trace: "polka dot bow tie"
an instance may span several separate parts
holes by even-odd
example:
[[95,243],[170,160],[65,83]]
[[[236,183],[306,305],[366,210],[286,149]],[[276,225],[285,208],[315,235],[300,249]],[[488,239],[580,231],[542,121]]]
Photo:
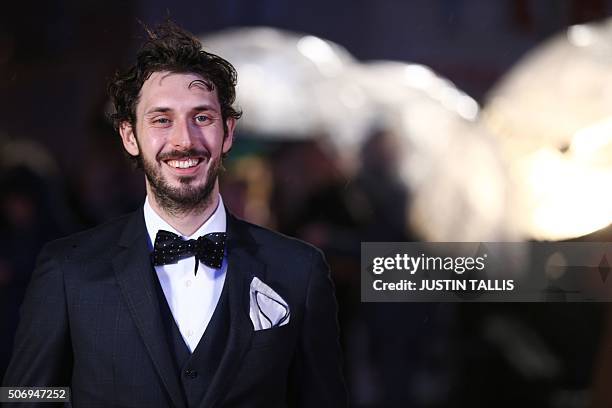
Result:
[[156,236],[152,257],[154,266],[176,263],[180,260],[194,255],[196,259],[194,274],[197,274],[199,261],[212,268],[218,269],[221,267],[225,249],[227,234],[218,232],[207,234],[196,239],[186,240],[179,236],[171,232],[163,230],[159,230]]

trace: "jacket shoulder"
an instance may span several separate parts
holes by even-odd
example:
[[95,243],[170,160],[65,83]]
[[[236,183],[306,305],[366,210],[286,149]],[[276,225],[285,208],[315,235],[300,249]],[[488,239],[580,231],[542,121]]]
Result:
[[63,260],[94,259],[106,253],[117,245],[119,239],[125,226],[132,217],[137,217],[140,211],[136,211],[108,221],[95,227],[91,228],[48,242],[41,251]]

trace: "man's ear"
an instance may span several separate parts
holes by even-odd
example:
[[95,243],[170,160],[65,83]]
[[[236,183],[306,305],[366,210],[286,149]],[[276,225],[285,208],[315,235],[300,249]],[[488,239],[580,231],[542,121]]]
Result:
[[226,127],[227,131],[224,137],[222,148],[222,152],[225,154],[230,151],[233,143],[235,126],[237,122],[235,118],[226,118]]
[[119,128],[119,132],[121,136],[124,148],[132,156],[139,156],[139,149],[135,134],[132,126],[129,122],[125,121],[120,124]]

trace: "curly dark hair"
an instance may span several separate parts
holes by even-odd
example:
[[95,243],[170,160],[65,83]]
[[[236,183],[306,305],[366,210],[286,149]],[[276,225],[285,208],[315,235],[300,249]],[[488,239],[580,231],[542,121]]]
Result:
[[110,116],[116,131],[124,121],[130,123],[135,129],[136,119],[136,107],[138,103],[141,89],[145,81],[155,72],[167,71],[175,73],[194,73],[203,77],[210,92],[216,88],[222,115],[224,130],[227,135],[226,118],[240,119],[242,113],[233,107],[236,95],[237,74],[235,68],[226,60],[216,55],[202,50],[202,44],[195,36],[171,21],[167,21],[153,29],[144,27],[148,37],[137,54],[137,63],[122,73],[118,70],[107,87],[114,106],[114,111]]

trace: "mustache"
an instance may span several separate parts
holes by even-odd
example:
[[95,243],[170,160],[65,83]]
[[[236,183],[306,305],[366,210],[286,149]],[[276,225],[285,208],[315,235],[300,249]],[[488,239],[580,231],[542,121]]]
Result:
[[191,158],[199,158],[210,159],[210,153],[205,150],[200,150],[193,148],[186,150],[174,150],[166,152],[162,152],[158,154],[156,158],[158,161],[177,160]]

